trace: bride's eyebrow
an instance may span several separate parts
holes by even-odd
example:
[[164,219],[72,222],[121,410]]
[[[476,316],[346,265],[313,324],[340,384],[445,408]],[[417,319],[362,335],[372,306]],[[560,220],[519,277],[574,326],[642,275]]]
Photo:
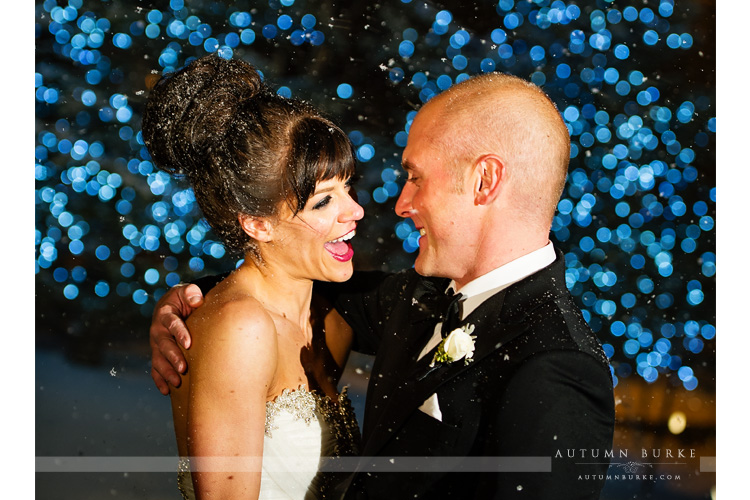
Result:
[[318,189],[317,188],[313,194],[313,196],[317,195],[334,191],[334,187],[325,187],[327,188]]

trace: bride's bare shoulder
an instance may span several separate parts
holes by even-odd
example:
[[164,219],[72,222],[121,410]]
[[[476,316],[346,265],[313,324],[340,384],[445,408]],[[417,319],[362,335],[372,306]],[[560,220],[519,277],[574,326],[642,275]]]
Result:
[[191,408],[211,408],[214,415],[222,415],[225,419],[238,418],[247,419],[251,407],[262,408],[275,379],[278,363],[278,344],[274,322],[259,301],[248,295],[237,294],[229,299],[207,301],[200,309],[207,308],[188,326],[191,330],[199,323],[200,332],[193,336],[193,344],[188,351],[190,376]]
[[275,358],[277,343],[276,327],[271,316],[261,303],[250,294],[237,290],[227,289],[217,294],[210,294],[206,299],[205,304],[194,312],[188,320],[188,327],[194,334],[194,347],[203,352],[212,351],[217,355],[227,357],[242,356],[252,352],[254,357],[261,353],[268,358]]

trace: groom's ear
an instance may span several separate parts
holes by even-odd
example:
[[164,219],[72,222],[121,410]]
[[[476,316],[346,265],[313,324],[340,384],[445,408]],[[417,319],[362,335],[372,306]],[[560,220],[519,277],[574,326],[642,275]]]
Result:
[[244,214],[238,214],[238,220],[244,232],[250,236],[253,239],[259,242],[270,242],[273,236],[273,227],[268,219],[260,217],[255,217]]
[[493,154],[486,154],[477,159],[474,166],[475,177],[474,188],[474,201],[475,205],[489,205],[498,197],[504,185],[506,178],[506,168],[501,158]]

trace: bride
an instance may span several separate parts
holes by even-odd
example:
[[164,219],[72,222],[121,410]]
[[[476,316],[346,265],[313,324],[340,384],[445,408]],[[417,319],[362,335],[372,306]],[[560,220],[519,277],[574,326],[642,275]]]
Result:
[[[187,320],[193,343],[184,353],[190,367],[180,386],[170,392],[180,463],[178,482],[184,498],[323,498],[331,482],[318,470],[321,457],[357,453],[358,428],[346,394],[337,394],[336,385],[347,355],[351,336],[330,334],[334,326],[311,318],[310,307],[313,280],[345,281],[353,274],[351,240],[364,211],[349,194],[355,164],[352,147],[345,133],[306,103],[278,96],[263,81],[252,65],[209,55],[195,61],[178,72],[162,77],[151,91],[143,118],[143,138],[155,164],[167,172],[187,175],[206,220],[228,248],[244,253],[244,262],[208,294],[204,305]],[[331,326],[326,338],[320,337],[325,326]]]

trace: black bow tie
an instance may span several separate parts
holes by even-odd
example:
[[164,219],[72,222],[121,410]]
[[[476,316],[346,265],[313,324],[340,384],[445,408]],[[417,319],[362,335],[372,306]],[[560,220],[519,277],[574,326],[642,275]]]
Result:
[[439,302],[442,313],[442,322],[441,333],[444,339],[451,331],[458,328],[462,320],[462,308],[463,302],[466,298],[462,293],[454,293],[452,288],[447,290]]

